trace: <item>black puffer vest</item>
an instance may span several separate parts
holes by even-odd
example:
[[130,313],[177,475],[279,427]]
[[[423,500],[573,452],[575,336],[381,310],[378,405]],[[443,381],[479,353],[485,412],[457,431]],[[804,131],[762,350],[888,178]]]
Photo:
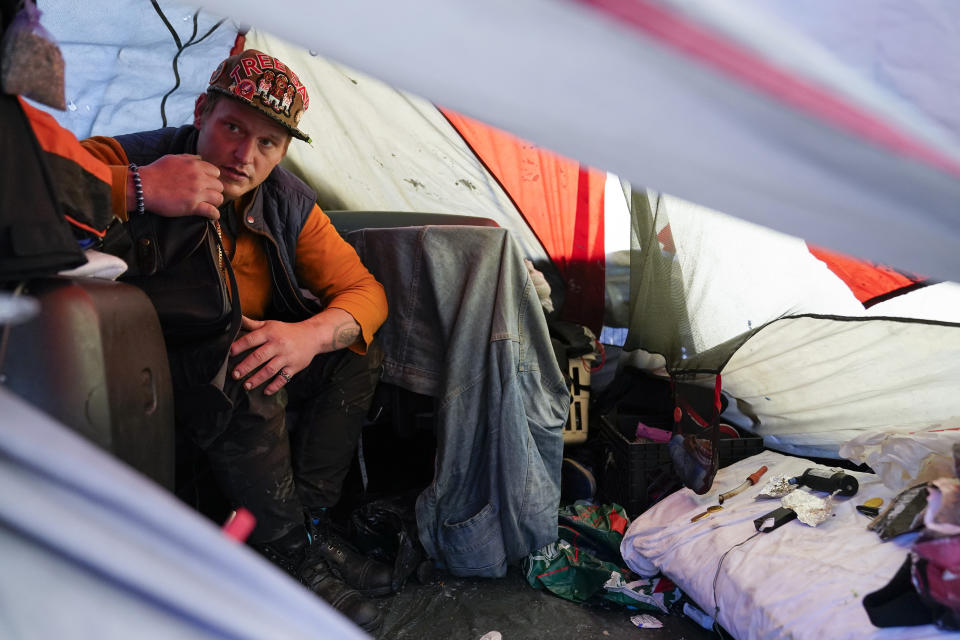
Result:
[[[287,170],[277,166],[258,189],[253,202],[243,217],[243,225],[263,238],[270,268],[272,291],[272,307],[268,313],[270,319],[294,321],[306,319],[321,310],[315,301],[304,296],[296,280],[294,269],[297,239],[316,201],[316,192]],[[195,154],[198,130],[190,125],[178,128],[173,127],[115,137],[130,161],[139,165],[147,165],[165,154]]]

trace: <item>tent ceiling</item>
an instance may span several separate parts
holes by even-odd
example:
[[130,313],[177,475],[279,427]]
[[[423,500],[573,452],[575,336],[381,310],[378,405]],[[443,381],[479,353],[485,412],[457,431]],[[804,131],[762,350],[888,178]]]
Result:
[[[866,77],[841,92],[836,83],[851,71],[819,48],[804,47],[802,33],[767,33],[767,42],[791,42],[792,51],[809,55],[787,69],[745,29],[760,24],[772,28],[755,7],[724,5],[731,17],[722,26],[697,3],[682,3],[688,13],[681,13],[672,2],[561,2],[554,0],[475,3],[449,1],[344,3],[286,0],[282,12],[275,5],[209,0],[204,6],[301,44],[446,106],[506,129],[542,145],[645,185],[805,238],[820,245],[936,277],[960,280],[960,261],[954,249],[960,237],[960,223],[954,213],[960,194],[958,145],[947,130]],[[665,15],[673,27],[702,29],[761,67],[768,66],[813,92],[806,96],[780,97],[698,56],[668,30],[656,32],[646,18]],[[832,95],[850,117],[845,125],[801,104],[818,95]],[[887,138],[869,139],[857,119],[885,125]],[[629,23],[611,14],[614,9],[632,12],[637,18]],[[939,9],[950,19],[960,10],[944,6]],[[935,59],[934,42],[925,55]]]

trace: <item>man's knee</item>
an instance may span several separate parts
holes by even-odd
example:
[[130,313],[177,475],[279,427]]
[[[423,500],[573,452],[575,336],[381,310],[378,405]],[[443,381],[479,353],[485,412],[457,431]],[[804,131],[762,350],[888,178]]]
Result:
[[286,389],[290,395],[292,407],[297,408],[304,404],[316,406],[316,401],[328,406],[339,406],[345,408],[350,413],[357,411],[367,411],[380,378],[384,353],[378,342],[372,341],[365,353],[359,354],[350,350],[318,355],[308,368],[296,375]]
[[364,354],[358,354],[349,350],[331,377],[331,386],[338,391],[342,400],[347,408],[365,411],[369,408],[375,389],[380,380],[384,355],[382,347],[374,340]]
[[367,370],[375,372],[377,380],[380,378],[381,368],[385,355],[380,343],[377,340],[373,340],[368,347],[366,353],[359,357],[362,359]]

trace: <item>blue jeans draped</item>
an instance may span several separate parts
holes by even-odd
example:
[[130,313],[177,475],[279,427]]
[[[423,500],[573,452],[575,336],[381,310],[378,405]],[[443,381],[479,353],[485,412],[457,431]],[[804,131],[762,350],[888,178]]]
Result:
[[556,539],[560,470],[563,449],[562,430],[569,411],[569,393],[555,358],[542,308],[517,246],[505,229],[485,227],[429,226],[353,231],[346,236],[365,264],[385,287],[391,314],[377,336],[385,351],[383,381],[437,398],[437,450],[434,479],[417,499],[416,512],[420,539],[430,557],[441,562],[453,575],[501,577],[507,566]]

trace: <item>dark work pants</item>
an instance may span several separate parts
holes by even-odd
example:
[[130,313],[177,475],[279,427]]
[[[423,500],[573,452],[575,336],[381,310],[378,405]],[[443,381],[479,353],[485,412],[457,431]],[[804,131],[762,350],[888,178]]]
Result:
[[[314,510],[334,505],[339,499],[344,479],[351,465],[362,427],[378,381],[383,354],[375,341],[363,357],[347,349],[318,355],[305,370],[300,372],[279,392],[270,397],[263,394],[265,384],[251,391],[243,389],[243,380],[226,380],[223,391],[233,404],[233,410],[215,412],[190,410],[186,403],[177,403],[178,425],[205,453],[217,483],[234,508],[242,506],[251,511],[258,521],[249,542],[260,543],[272,541],[303,525],[303,510]],[[230,371],[246,354],[230,358]]]

